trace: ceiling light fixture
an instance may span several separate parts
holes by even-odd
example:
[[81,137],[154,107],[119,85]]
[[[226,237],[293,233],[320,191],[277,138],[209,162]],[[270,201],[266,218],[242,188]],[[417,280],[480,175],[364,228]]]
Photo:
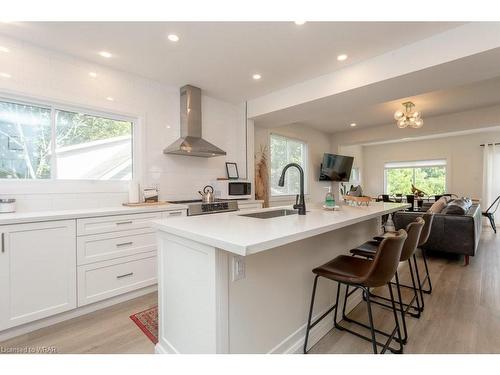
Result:
[[110,96],[106,97],[106,100],[111,101],[111,102],[115,100],[113,97],[108,97]]
[[89,72],[89,76],[92,78],[96,78],[97,77],[97,73],[95,72]]
[[179,39],[178,35],[174,34],[169,34],[167,38],[171,41],[174,42],[178,42],[179,40]]
[[260,80],[262,78],[260,74],[253,74],[252,77],[254,80]]
[[8,53],[9,51],[10,50],[6,47],[2,46],[0,46],[0,52]]
[[423,125],[423,121],[421,117],[421,112],[415,110],[415,105],[412,101],[408,101],[401,104],[405,107],[404,111],[398,109],[394,114],[394,118],[397,122],[397,126],[402,129],[407,127],[416,128],[421,128]]
[[348,55],[346,54],[341,54],[337,56],[337,60],[340,61],[345,61],[348,57]]
[[307,22],[305,21],[294,21],[295,24],[301,26],[299,25],[303,25]]
[[102,57],[107,58],[111,58],[113,56],[110,52],[106,51],[102,51],[98,53],[100,54],[99,55]]
[[358,125],[356,123],[352,123],[351,122],[350,127],[355,127]]
[[3,72],[0,72],[0,77],[5,78],[11,78],[11,75],[7,73]]

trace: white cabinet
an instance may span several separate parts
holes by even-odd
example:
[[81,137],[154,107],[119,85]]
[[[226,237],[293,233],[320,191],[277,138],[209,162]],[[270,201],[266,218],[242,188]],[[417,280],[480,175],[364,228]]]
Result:
[[78,267],[78,306],[82,306],[112,297],[148,286],[156,284],[157,278],[156,251],[144,254],[139,254],[123,258],[83,265]]
[[76,239],[75,220],[64,220],[38,223],[21,224],[0,226],[0,331],[18,325],[76,308]]

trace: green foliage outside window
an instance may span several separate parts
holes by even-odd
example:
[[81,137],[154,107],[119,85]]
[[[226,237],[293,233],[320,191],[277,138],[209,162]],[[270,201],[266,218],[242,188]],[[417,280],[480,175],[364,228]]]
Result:
[[391,195],[398,194],[412,194],[411,187],[412,183],[419,189],[423,191],[428,195],[437,195],[445,193],[446,187],[446,166],[433,166],[431,167],[395,168],[389,168],[385,170],[386,176],[386,193]]

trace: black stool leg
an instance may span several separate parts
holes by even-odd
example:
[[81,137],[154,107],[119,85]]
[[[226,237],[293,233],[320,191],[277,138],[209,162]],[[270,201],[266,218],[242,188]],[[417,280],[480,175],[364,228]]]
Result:
[[[421,299],[421,310],[419,311],[423,311],[425,305],[423,295],[422,287],[421,283],[420,278],[417,261],[416,256],[414,253],[413,258],[415,269],[417,284],[417,285]],[[411,261],[409,262],[410,266],[410,272],[413,273],[411,269]]]
[[[432,287],[430,275],[427,262],[427,258],[424,250],[422,248],[421,251],[424,263],[426,274],[426,275],[423,281],[423,283],[424,285],[426,280],[427,281],[429,285],[429,289],[425,290],[425,289],[422,289],[423,292],[427,294],[431,294],[432,292]],[[422,287],[423,288],[423,284]]]
[[317,286],[317,282],[320,275],[316,275],[314,281],[311,300],[309,313],[308,320],[306,328],[306,332],[303,351],[305,355],[306,353],[307,355],[307,346],[309,335],[309,334],[311,327],[311,322],[314,304],[316,290]]
[[[390,349],[392,353],[398,354],[402,354],[403,352],[403,341],[401,336],[401,332],[397,315],[397,312],[391,283],[390,282],[387,284],[389,289],[392,306],[398,337],[398,340],[400,348],[396,351],[397,350]],[[404,313],[402,312],[402,313],[404,317]]]
[[495,214],[489,213],[488,212],[487,216],[490,222],[490,224],[492,228],[493,229],[495,234],[497,233],[495,222],[494,215]]
[[420,297],[422,297],[423,299],[421,292],[419,298],[419,293],[420,289],[417,287],[417,283],[415,280],[415,276],[413,273],[413,268],[411,264],[411,259],[408,259],[408,268],[410,269],[411,285],[412,285],[411,289],[413,289],[413,293],[414,297],[417,302],[417,313],[415,314],[410,312],[409,314],[415,318],[420,318],[420,314],[422,313],[422,309],[420,306]]
[[[401,290],[399,280],[398,271],[396,271],[395,276],[396,283],[399,302],[402,320],[403,326],[403,336],[402,343],[406,345],[408,337],[407,330],[406,321],[405,314],[406,316],[406,311],[403,306],[403,302],[401,294]],[[388,284],[391,285],[391,283]]]
[[364,293],[366,293],[366,300],[368,312],[369,322],[371,334],[373,350],[374,354],[377,354],[377,343],[376,339],[374,326],[372,312],[370,300],[370,294],[368,290],[364,288],[362,288]]
[[334,317],[334,327],[340,330],[343,330],[343,327],[338,324],[337,319],[337,315],[339,299],[341,286],[340,282],[337,282],[337,290],[335,306]]

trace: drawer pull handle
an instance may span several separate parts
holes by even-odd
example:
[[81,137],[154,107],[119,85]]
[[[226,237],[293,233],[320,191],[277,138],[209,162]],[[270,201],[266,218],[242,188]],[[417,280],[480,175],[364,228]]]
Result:
[[133,274],[133,272],[131,272],[129,273],[117,276],[116,278],[119,279],[130,276],[134,275]]
[[5,234],[6,233],[2,232],[1,237],[1,252],[4,253],[5,253]]
[[120,243],[116,244],[117,247],[128,246],[133,244],[133,242],[126,242],[124,243]]
[[117,222],[116,225],[133,224],[132,223],[134,222],[130,221],[125,221],[121,222]]
[[171,216],[178,216],[182,215],[182,212],[180,211],[176,211],[178,212],[172,212],[167,215]]

